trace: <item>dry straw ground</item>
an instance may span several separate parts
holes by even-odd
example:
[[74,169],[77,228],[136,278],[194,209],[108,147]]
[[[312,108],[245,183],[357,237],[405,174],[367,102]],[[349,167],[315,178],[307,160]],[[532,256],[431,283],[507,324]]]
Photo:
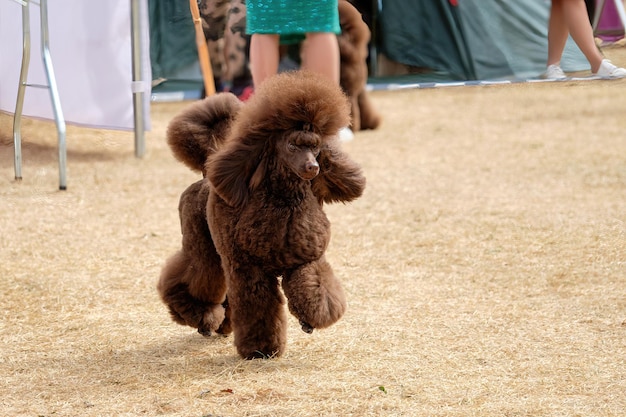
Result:
[[[14,183],[10,116],[0,116],[0,229],[0,416],[624,416],[626,397],[626,80],[617,80],[382,92],[371,94],[386,121],[380,130],[360,133],[344,147],[363,165],[369,183],[364,197],[352,205],[327,207],[334,229],[328,257],[346,287],[350,310],[336,326],[307,336],[291,318],[287,355],[277,360],[240,361],[229,338],[204,339],[192,330],[172,323],[154,288],[163,262],[181,244],[176,205],[180,192],[198,177],[172,158],[163,138],[168,120],[187,103],[154,104],[152,108],[153,130],[147,134],[147,155],[143,160],[134,159],[132,133],[69,128],[68,191],[57,191],[56,133],[51,123],[28,121],[24,127],[24,181]],[[617,63],[626,66],[626,52],[623,48],[604,51]]]

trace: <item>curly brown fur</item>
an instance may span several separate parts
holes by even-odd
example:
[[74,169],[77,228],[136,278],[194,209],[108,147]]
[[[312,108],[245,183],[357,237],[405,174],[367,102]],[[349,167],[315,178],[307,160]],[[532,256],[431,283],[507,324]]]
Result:
[[[206,221],[206,202],[209,191],[209,184],[205,181],[199,181],[189,186],[181,196],[179,204],[179,212],[182,236],[182,249],[168,259],[162,270],[157,288],[173,319],[177,323],[197,328],[199,333],[208,336],[214,332],[226,334],[231,332],[229,312],[226,299],[226,281],[221,266],[221,260],[215,249]],[[184,163],[192,170],[204,173],[204,165],[209,154],[215,151],[225,139],[235,117],[242,104],[233,94],[223,93],[191,104],[169,123],[167,133],[167,141],[177,159]]]
[[366,88],[368,73],[367,63],[368,49],[371,34],[367,24],[363,21],[361,13],[348,0],[339,0],[338,7],[342,32],[338,37],[341,64],[340,69],[340,84],[350,99],[351,107],[351,127],[353,131],[368,129],[375,129],[380,125],[381,117],[375,108],[368,95]]
[[[205,149],[208,158],[204,168],[206,178],[190,187],[181,198],[180,210],[183,227],[183,249],[164,268],[159,289],[175,321],[191,325],[202,314],[218,318],[216,307],[224,300],[223,283],[227,294],[227,323],[234,333],[236,350],[244,358],[280,356],[285,351],[287,323],[280,277],[290,310],[301,322],[306,332],[332,325],[344,314],[346,303],[342,288],[324,256],[330,237],[330,224],[322,208],[324,202],[351,201],[360,196],[365,186],[365,179],[360,168],[341,150],[337,141],[337,132],[349,120],[349,104],[340,89],[320,76],[304,72],[282,74],[268,79],[235,116],[225,115],[231,121],[216,130],[229,133],[227,139],[203,140],[199,146],[218,144],[217,148]],[[189,289],[187,300],[178,286],[190,275],[197,278],[201,288]],[[194,148],[187,143],[190,139],[179,135],[169,139],[175,153],[180,152],[178,143],[185,149]],[[221,124],[215,120],[210,123],[194,120],[192,125],[208,125],[206,136],[215,135],[213,127]],[[203,102],[208,107],[223,105],[222,98]],[[164,297],[164,289],[175,288],[175,297]],[[202,112],[196,114],[214,114],[209,108]],[[220,270],[216,268],[218,257],[221,261]],[[195,239],[203,241],[190,244]],[[205,202],[206,212],[201,211]]]
[[195,171],[204,171],[204,165],[209,154],[215,151],[226,138],[233,121],[242,104],[233,94],[219,94],[191,104],[182,112],[171,120],[167,130],[167,141],[176,158]]
[[[230,204],[236,206],[243,204],[258,185],[259,179],[264,177],[268,165],[276,151],[276,145],[285,134],[295,132],[301,136],[295,140],[316,141],[321,149],[318,160],[331,161],[338,167],[345,170],[344,163],[354,170],[359,168],[344,156],[342,160],[336,155],[345,155],[339,149],[336,136],[337,131],[349,122],[349,108],[344,95],[338,94],[336,88],[329,83],[321,82],[317,76],[295,76],[291,74],[281,74],[278,78],[280,82],[271,82],[263,84],[252,100],[243,107],[233,128],[232,139],[225,144],[218,154],[209,159],[207,167],[214,189]],[[334,190],[338,192],[335,199],[326,194],[322,196],[332,201],[337,200],[348,201],[361,195],[348,189],[344,190]],[[334,175],[328,170],[313,182],[332,183],[335,179],[348,180],[344,172]],[[314,138],[307,140],[306,133]],[[327,189],[321,184],[318,189]],[[303,71],[297,74],[308,74]],[[229,159],[222,155],[230,155]]]
[[162,299],[168,305],[173,321],[196,328],[202,335],[209,335],[213,332],[230,333],[225,309],[226,281],[221,266],[221,260],[215,249],[206,221],[206,202],[209,191],[208,183],[202,180],[190,185],[180,197],[179,211],[182,233],[182,249],[169,258],[161,273],[160,279],[157,287]]
[[335,278],[330,265],[322,255],[318,261],[309,263],[288,272],[283,276],[282,287],[289,301],[289,309],[293,315],[299,318],[303,327],[308,325],[311,329],[328,327],[341,318],[346,307],[346,301],[339,283]]

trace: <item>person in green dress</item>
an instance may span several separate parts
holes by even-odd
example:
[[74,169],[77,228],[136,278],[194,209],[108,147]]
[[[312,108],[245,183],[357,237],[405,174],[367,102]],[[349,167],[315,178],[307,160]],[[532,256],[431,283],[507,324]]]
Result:
[[[301,68],[319,73],[326,77],[332,82],[339,86],[340,68],[340,57],[337,36],[341,31],[339,21],[338,0],[246,0],[247,14],[246,33],[251,35],[249,59],[254,88],[262,84],[267,78],[277,73],[280,59],[279,45],[304,41],[301,48]],[[344,127],[337,133],[342,141],[352,140],[354,136],[349,127]]]
[[333,82],[339,83],[339,50],[336,36],[340,31],[337,0],[247,0],[246,4],[247,10],[246,32],[251,35],[250,48],[250,62],[253,81],[254,85],[258,87],[266,78],[277,73],[279,62],[279,45],[299,42],[304,40],[301,53],[302,68],[321,73]]

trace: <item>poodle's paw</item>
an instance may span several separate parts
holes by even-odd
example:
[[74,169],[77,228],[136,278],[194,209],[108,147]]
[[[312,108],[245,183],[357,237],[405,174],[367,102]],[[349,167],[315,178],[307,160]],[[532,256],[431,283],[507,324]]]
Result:
[[314,294],[308,299],[295,300],[289,299],[289,309],[295,317],[299,319],[302,330],[307,333],[311,334],[315,328],[320,329],[329,327],[338,321],[344,314],[346,307],[345,299],[342,293],[335,292],[331,294],[327,293],[318,294]]
[[323,261],[308,264],[301,267],[284,279],[282,285],[288,300],[288,306],[291,313],[300,320],[303,331],[310,333],[316,328],[325,328],[330,326],[340,319],[346,310],[346,302],[342,287],[335,277],[329,264]]
[[247,340],[245,341],[239,340],[235,336],[235,344],[239,355],[243,358],[248,360],[255,359],[270,359],[279,357],[284,353],[286,346],[284,333],[277,337],[275,335],[268,335],[267,340]]
[[214,305],[208,306],[198,326],[198,333],[206,337],[209,337],[213,335],[213,333],[224,333],[219,331],[226,318],[225,314],[225,310],[224,306],[220,304],[221,305]]
[[197,330],[200,335],[207,338],[211,337],[213,335],[211,330],[206,328],[200,327]]
[[314,329],[311,325],[301,320],[300,319],[300,324],[303,331],[308,334],[312,334],[312,333]]
[[259,359],[271,359],[279,357],[282,353],[276,352],[266,353],[266,352],[259,350],[255,350],[255,351],[248,353],[250,354],[242,355],[246,360]]

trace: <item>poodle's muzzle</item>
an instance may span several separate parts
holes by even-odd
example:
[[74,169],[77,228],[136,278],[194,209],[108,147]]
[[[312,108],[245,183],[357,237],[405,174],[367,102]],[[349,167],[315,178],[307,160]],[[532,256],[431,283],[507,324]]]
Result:
[[299,174],[300,177],[305,180],[311,180],[316,177],[320,173],[320,168],[319,163],[314,159],[310,160],[307,160],[304,165],[303,170]]
[[294,172],[301,180],[311,180],[317,176],[320,172],[320,166],[317,159],[320,153],[320,137],[309,130],[292,132],[284,137],[282,144],[277,148],[279,159]]

